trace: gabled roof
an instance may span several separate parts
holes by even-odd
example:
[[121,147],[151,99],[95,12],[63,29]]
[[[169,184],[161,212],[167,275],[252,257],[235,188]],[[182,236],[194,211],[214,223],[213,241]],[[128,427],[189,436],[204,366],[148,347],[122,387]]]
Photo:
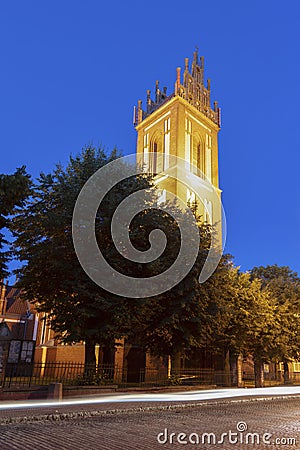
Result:
[[16,315],[22,315],[20,316],[26,315],[26,313],[30,308],[30,304],[26,301],[20,298],[21,290],[15,287],[11,286],[7,286],[6,288],[5,299],[7,300],[6,307],[5,315],[13,314]]

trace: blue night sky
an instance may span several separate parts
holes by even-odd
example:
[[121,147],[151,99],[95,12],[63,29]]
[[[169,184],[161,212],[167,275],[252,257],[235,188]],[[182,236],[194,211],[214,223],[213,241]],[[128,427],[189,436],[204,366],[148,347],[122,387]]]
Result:
[[86,143],[103,144],[110,149],[115,145],[126,153],[135,152],[136,133],[132,124],[132,109],[140,97],[145,103],[146,89],[154,90],[156,78],[172,92],[178,66],[183,67],[185,57],[191,57],[196,45],[205,57],[206,77],[212,79],[212,100],[218,100],[222,111],[222,129],[220,133],[220,182],[227,219],[228,231],[226,250],[235,256],[235,263],[245,270],[257,265],[276,264],[289,266],[300,273],[299,250],[300,210],[299,205],[300,191],[298,181],[300,154],[298,138],[300,94],[299,22],[300,6],[296,0],[281,2],[274,0],[244,2],[233,0],[150,1],[129,1],[65,0],[61,1],[14,0],[0,4],[1,70],[0,74],[1,158],[1,173],[12,173],[16,167],[24,164],[33,176],[52,170],[57,162],[66,163],[70,154],[76,154]]

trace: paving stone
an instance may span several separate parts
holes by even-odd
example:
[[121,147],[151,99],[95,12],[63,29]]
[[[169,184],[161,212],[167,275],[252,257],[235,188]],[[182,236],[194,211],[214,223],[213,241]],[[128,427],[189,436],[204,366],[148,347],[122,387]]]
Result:
[[[161,448],[177,449],[183,448],[220,449],[226,450],[233,449],[245,450],[250,449],[282,449],[300,449],[300,417],[299,398],[282,398],[261,400],[201,402],[197,404],[176,406],[172,409],[166,409],[166,405],[158,404],[138,405],[114,405],[115,410],[95,409],[95,405],[84,410],[73,407],[73,411],[66,413],[66,417],[61,419],[61,411],[56,413],[57,419],[49,419],[26,423],[1,423],[0,428],[0,449],[7,450],[13,449],[36,450],[75,450],[79,449],[88,450],[153,450]],[[248,444],[239,442],[233,445],[224,438],[224,443],[208,443],[196,445],[190,444],[181,444],[176,441],[179,433],[185,433],[188,438],[191,433],[197,433],[201,438],[204,433],[215,433],[216,441],[220,441],[221,433],[237,432],[237,425],[241,421],[248,430],[238,432],[245,439],[246,433],[258,433],[260,440],[260,444]],[[168,444],[159,444],[157,440],[158,433],[164,433],[164,429],[168,430]],[[289,439],[294,437],[296,444],[275,444],[275,439]],[[272,434],[269,445],[261,443],[264,432]],[[170,433],[175,433],[174,443],[170,443]],[[31,416],[27,411],[27,417]],[[74,418],[70,417],[73,412]]]

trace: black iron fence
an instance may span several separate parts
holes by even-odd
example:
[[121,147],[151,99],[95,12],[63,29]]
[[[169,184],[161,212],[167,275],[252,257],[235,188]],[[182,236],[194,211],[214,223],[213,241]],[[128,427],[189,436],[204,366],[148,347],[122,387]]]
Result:
[[226,386],[230,385],[230,377],[227,373],[210,369],[184,369],[172,371],[171,375],[168,377],[167,369],[163,367],[159,369],[148,367],[129,372],[126,368],[110,365],[87,366],[82,363],[70,362],[36,362],[32,364],[16,363],[7,364],[5,371],[2,375],[2,380],[1,385],[6,388],[21,387],[41,386],[56,382],[60,382],[65,385],[82,386],[102,386],[115,385],[118,387],[124,387],[137,386],[142,387],[172,385],[192,386],[193,385],[209,385]]
[[103,385],[113,383],[115,379],[119,378],[120,372],[119,367],[112,365],[103,365],[95,367],[94,365],[84,365],[83,363],[71,362],[36,362],[32,364],[16,363],[7,364],[2,381],[2,387],[25,386],[41,386],[56,382],[61,382],[65,385]]
[[[113,385],[119,388],[126,387],[145,387],[168,386],[197,386],[201,385],[210,386],[230,386],[234,385],[234,377],[228,372],[211,369],[202,369],[198,368],[173,370],[169,376],[165,367],[158,368],[148,367],[129,372],[126,368],[115,365],[107,364],[87,366],[82,363],[72,362],[46,362],[24,363],[20,362],[18,363],[7,363],[0,373],[0,387],[5,388],[17,388],[49,385],[50,383],[59,382],[71,386],[106,386]],[[265,385],[270,386],[284,383],[283,377],[281,373],[277,373],[275,378],[272,374],[265,374]],[[250,387],[255,385],[254,374],[244,374],[242,384],[245,387]],[[293,384],[300,384],[300,373],[291,373],[289,378],[288,383]]]
[[178,369],[172,372],[170,379],[174,381],[175,384],[178,379],[179,384],[186,385],[208,385],[227,386],[231,384],[231,375],[227,372],[223,371],[219,371],[212,369],[206,369],[193,368],[189,369]]

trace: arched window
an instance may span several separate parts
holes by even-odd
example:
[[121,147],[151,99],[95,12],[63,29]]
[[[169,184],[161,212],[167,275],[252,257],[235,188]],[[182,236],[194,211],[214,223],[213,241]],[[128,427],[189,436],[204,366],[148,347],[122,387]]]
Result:
[[201,171],[200,173],[201,167],[201,146],[200,142],[196,142],[192,149],[191,160],[191,171],[196,175],[201,176]]

